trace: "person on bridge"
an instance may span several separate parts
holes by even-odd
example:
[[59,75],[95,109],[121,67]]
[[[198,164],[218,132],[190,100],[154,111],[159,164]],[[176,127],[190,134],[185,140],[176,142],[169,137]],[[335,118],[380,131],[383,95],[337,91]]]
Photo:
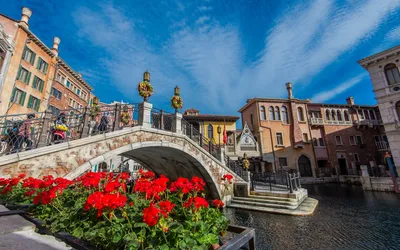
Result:
[[57,144],[63,142],[66,137],[66,132],[68,131],[68,127],[66,124],[66,120],[65,113],[60,113],[55,122],[51,130],[52,135],[52,139],[55,144]]
[[23,122],[18,123],[18,126],[13,128],[17,134],[14,138],[13,143],[13,147],[12,152],[18,152],[22,150],[23,144],[24,143],[26,143],[26,150],[28,150],[32,149],[31,131],[32,119],[35,118],[35,114],[29,114],[28,113],[27,118],[28,119]]

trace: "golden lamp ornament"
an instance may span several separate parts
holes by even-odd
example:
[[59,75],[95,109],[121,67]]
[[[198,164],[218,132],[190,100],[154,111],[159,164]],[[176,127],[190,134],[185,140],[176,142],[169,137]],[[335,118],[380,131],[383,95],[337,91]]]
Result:
[[250,163],[248,159],[247,160],[247,155],[248,154],[244,153],[243,160],[242,159],[243,168],[247,170],[249,169]]
[[181,97],[180,96],[180,89],[177,85],[174,89],[174,95],[171,99],[171,106],[174,108],[177,113],[178,111],[178,109],[182,109],[183,107],[183,101]]

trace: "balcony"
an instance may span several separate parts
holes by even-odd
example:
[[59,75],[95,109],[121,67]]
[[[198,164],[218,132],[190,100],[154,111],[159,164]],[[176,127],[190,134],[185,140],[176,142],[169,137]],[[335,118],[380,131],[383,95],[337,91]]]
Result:
[[324,125],[324,121],[323,118],[311,118],[310,122],[312,126],[317,126]]
[[343,121],[333,120],[329,120],[326,122],[330,125],[352,125],[352,122],[350,121]]
[[382,125],[382,120],[359,120],[354,122],[358,127],[363,126],[371,127],[372,129],[372,127]]
[[389,144],[387,142],[383,141],[379,141],[375,142],[375,143],[378,150],[387,151],[385,150],[390,150]]

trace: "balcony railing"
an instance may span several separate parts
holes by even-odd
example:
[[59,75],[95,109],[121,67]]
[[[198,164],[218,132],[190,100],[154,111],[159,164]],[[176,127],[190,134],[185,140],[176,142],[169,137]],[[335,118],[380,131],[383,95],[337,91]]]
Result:
[[355,124],[361,126],[359,125],[370,126],[374,126],[381,125],[382,123],[382,121],[380,120],[358,120],[360,121],[355,121]]
[[311,125],[323,125],[324,123],[324,122],[323,118],[311,118]]
[[375,142],[376,146],[378,149],[379,150],[389,150],[390,148],[388,143],[384,141],[377,141],[379,142]]
[[343,121],[335,120],[329,120],[326,122],[330,125],[350,125],[353,123],[350,121],[345,121],[341,120]]

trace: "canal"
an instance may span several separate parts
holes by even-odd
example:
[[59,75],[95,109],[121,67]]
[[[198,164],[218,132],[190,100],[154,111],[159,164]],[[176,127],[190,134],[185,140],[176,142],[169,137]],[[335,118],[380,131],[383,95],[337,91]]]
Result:
[[400,249],[400,195],[392,193],[378,192],[364,192],[360,186],[356,186],[332,184],[306,185],[310,196],[319,200],[319,204],[313,216],[300,217],[271,214],[228,208],[225,211],[232,224],[240,225],[255,228],[256,232],[257,249]]

